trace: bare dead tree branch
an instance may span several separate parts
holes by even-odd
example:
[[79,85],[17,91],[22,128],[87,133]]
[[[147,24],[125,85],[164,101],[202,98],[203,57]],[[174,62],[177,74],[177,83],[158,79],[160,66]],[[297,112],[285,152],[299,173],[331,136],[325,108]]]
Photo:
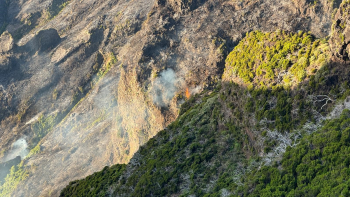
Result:
[[328,102],[332,101],[330,102],[334,102],[334,100],[328,96],[326,95],[317,95],[313,97],[314,101],[313,103],[314,105],[319,102],[324,102],[324,101],[326,102],[322,105],[321,109],[322,111],[323,107],[325,107],[328,103]]

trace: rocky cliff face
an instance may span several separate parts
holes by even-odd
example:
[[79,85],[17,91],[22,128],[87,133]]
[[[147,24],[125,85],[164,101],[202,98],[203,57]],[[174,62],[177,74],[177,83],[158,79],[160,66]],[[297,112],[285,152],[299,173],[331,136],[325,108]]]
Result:
[[349,20],[349,2],[345,1],[338,10],[335,16],[335,22],[332,27],[331,44],[335,56],[345,61],[350,59],[349,58],[349,54],[350,50],[349,51],[350,36],[350,30],[348,25],[350,21]]
[[325,37],[330,31],[332,13],[340,2],[297,0],[293,1],[257,0],[253,1],[211,0],[186,1],[180,0],[142,0],[130,1],[126,0],[84,1],[43,0],[23,1],[9,1],[6,17],[0,17],[0,24],[8,24],[5,31],[0,38],[0,131],[1,139],[0,144],[3,156],[7,155],[13,142],[24,136],[33,152],[24,160],[24,167],[30,174],[14,191],[13,196],[55,196],[69,181],[84,177],[109,165],[128,162],[138,148],[177,117],[180,105],[184,102],[186,89],[192,94],[211,87],[222,75],[226,55],[246,33],[253,30],[272,31],[279,29],[294,31],[309,31],[317,37]]

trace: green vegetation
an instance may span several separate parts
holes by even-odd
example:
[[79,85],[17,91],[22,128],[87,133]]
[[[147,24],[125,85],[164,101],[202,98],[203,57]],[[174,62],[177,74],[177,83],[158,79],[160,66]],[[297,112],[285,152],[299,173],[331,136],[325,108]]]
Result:
[[[209,187],[211,181],[220,179],[220,174],[226,171],[227,173],[234,174],[234,169],[228,169],[227,166],[235,163],[243,157],[241,150],[243,137],[240,130],[233,126],[224,130],[218,130],[218,124],[217,120],[221,114],[220,113],[217,94],[214,93],[203,99],[203,103],[194,107],[183,115],[175,122],[169,126],[169,130],[160,132],[158,139],[151,139],[145,147],[141,147],[140,154],[144,155],[141,166],[135,170],[132,176],[127,178],[123,176],[125,184],[120,187],[116,188],[115,195],[120,195],[127,192],[131,196],[145,196],[149,195],[158,196],[165,196],[171,193],[180,193],[196,194],[202,197],[206,192],[202,189]],[[186,184],[186,188],[180,188],[181,183]],[[128,190],[130,186],[134,188],[133,192]],[[149,156],[147,152],[153,152]],[[218,142],[222,143],[219,146]]]
[[41,115],[35,123],[31,125],[31,129],[34,135],[29,144],[31,148],[36,148],[36,153],[38,148],[36,147],[40,140],[48,134],[58,122],[60,117],[61,117],[60,114],[55,114],[53,115],[49,115],[45,117],[44,115]]
[[259,31],[249,32],[246,36],[235,48],[228,56],[226,60],[226,68],[223,76],[224,80],[240,82],[238,80],[234,80],[238,77],[246,84],[250,85],[271,86],[280,85],[292,86],[293,82],[300,82],[308,76],[312,74],[327,63],[329,47],[325,40],[315,40],[310,34],[301,32],[297,33],[291,33],[279,30],[273,33],[263,33]]
[[57,100],[58,94],[57,88],[56,90],[55,88],[52,94],[52,96],[53,100]]
[[69,4],[70,0],[53,0],[51,5],[47,11],[47,19],[52,19],[60,13],[61,11],[62,10]]
[[[30,152],[27,156],[26,158],[28,158],[40,152],[40,140],[48,134],[53,128],[61,117],[59,113],[54,115],[50,115],[46,117],[45,118],[43,114],[38,118],[37,122],[32,125],[31,129],[34,134],[32,138],[29,143],[29,147],[31,148]],[[30,172],[29,171],[26,167],[22,161],[18,166],[14,166],[12,167],[10,172],[5,179],[5,182],[0,184],[0,196],[11,196],[11,194],[17,187],[20,182],[24,180],[28,177]]]
[[[261,158],[256,155],[261,151],[254,143],[252,119],[255,115],[255,108],[259,108],[276,97],[276,107],[272,109],[266,106],[266,110],[272,110],[266,114],[275,113],[277,117],[281,117],[278,123],[283,132],[293,125],[291,120],[279,114],[285,113],[287,117],[293,108],[292,104],[287,104],[283,102],[293,95],[292,91],[281,88],[274,90],[264,90],[258,89],[246,90],[238,85],[231,83],[218,86],[212,93],[206,91],[199,95],[194,95],[182,106],[179,118],[156,136],[152,139],[135,154],[134,166],[130,166],[132,175],[122,174],[120,178],[110,186],[115,189],[113,195],[119,196],[125,194],[129,196],[167,196],[171,194],[177,194],[203,196],[220,196],[224,190],[232,194],[239,185],[240,179],[245,173],[245,169],[255,169]],[[262,149],[271,150],[277,145],[266,141]],[[78,191],[73,183],[66,189],[64,195],[68,196],[73,194],[67,192],[68,188],[72,191]],[[306,116],[300,116],[306,120],[311,120]],[[259,103],[260,98],[267,98]],[[225,112],[231,114],[227,116]],[[266,133],[261,135],[266,137]],[[271,123],[272,127],[276,125]]]
[[[327,40],[315,40],[308,34],[300,32],[295,34],[278,31],[273,33],[250,32],[230,54],[226,61],[226,66],[223,83],[218,83],[213,90],[206,90],[199,94],[193,96],[181,106],[179,118],[140,148],[119,178],[112,182],[104,182],[97,193],[115,196],[191,196],[313,196],[317,195],[328,196],[332,193],[349,197],[350,172],[349,168],[350,140],[350,112],[346,110],[339,119],[324,121],[327,114],[331,112],[336,102],[342,101],[350,94],[348,65],[330,61]],[[62,196],[73,195],[93,186],[80,187],[79,181],[70,184],[60,195]],[[287,140],[292,140],[298,145],[287,148],[282,160],[273,152],[281,145],[286,147],[293,144],[279,141],[279,135]],[[276,155],[271,160],[271,165],[265,165],[268,154]],[[307,124],[317,125],[307,132],[302,128]],[[109,179],[100,172],[99,180]],[[89,183],[96,182],[96,178],[90,176]],[[104,174],[110,173],[107,167]],[[243,86],[241,84],[239,79],[243,79]],[[276,133],[277,137],[270,135]]]
[[346,110],[339,119],[331,120],[327,122],[323,128],[311,135],[304,137],[298,145],[293,148],[289,147],[283,157],[280,168],[278,164],[271,166],[265,166],[260,169],[254,170],[245,178],[241,181],[246,183],[244,187],[239,188],[238,193],[244,196],[350,196],[350,129],[350,110]]
[[96,82],[100,79],[104,77],[108,72],[113,65],[117,63],[117,60],[113,52],[110,52],[107,58],[105,59],[107,59],[105,65],[98,70],[97,75]]
[[98,172],[95,173],[89,176],[84,179],[71,182],[69,184],[61,193],[60,197],[82,197],[86,196],[95,197],[99,196],[103,197],[106,196],[106,191],[108,190],[108,186],[113,183],[118,181],[120,176],[124,172],[126,165],[116,165],[112,167],[110,167],[106,166],[102,171]]
[[4,197],[11,196],[11,194],[17,187],[20,182],[24,180],[29,176],[29,172],[24,168],[23,162],[20,163],[20,164],[11,168],[10,172],[5,179],[5,181],[0,187],[0,196]]
[[32,148],[27,156],[27,158],[28,158],[36,154],[40,153],[41,149],[40,144],[39,142],[34,148]]

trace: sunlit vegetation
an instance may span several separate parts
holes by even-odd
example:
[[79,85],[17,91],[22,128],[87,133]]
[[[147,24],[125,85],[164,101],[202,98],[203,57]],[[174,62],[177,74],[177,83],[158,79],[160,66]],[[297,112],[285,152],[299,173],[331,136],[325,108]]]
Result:
[[[127,173],[122,174],[118,180],[111,187],[115,196],[231,196],[350,196],[350,112],[346,109],[339,119],[328,120],[324,117],[333,109],[335,103],[343,100],[349,95],[348,70],[338,64],[330,62],[330,56],[327,40],[315,40],[309,33],[288,33],[281,31],[266,33],[256,31],[248,34],[228,56],[224,76],[226,83],[218,84],[213,92],[205,91],[198,95],[194,95],[182,105],[178,119],[140,148],[127,168]],[[268,152],[275,148],[277,143],[273,138],[268,136],[268,132],[275,132],[281,135],[288,134],[297,134],[292,148],[288,144],[281,160],[273,160],[272,165],[267,165],[262,161]],[[318,125],[311,131],[305,132],[301,129],[308,123]]]
[[40,144],[39,142],[34,148],[32,148],[27,156],[27,158],[28,158],[36,154],[40,153],[41,149]]
[[48,8],[47,13],[47,19],[51,19],[55,17],[57,15],[68,5],[70,1],[68,0],[53,0],[51,6]]
[[265,33],[258,31],[247,33],[246,37],[242,40],[228,56],[226,60],[226,68],[223,76],[224,80],[239,82],[241,79],[244,84],[252,85],[267,86],[267,87],[279,85],[292,86],[296,81],[296,83],[300,82],[308,76],[314,74],[318,69],[327,64],[329,47],[326,40],[315,40],[310,34],[301,32],[297,33],[292,33],[278,30],[278,31],[271,33]]
[[113,52],[110,52],[105,59],[106,59],[106,63],[98,70],[96,79],[94,79],[94,83],[97,83],[97,81],[105,76],[111,68],[111,67],[117,63],[117,59],[114,54]]
[[29,175],[29,173],[25,168],[23,164],[23,162],[22,162],[16,166],[13,166],[10,171],[10,172],[5,179],[5,181],[0,187],[0,196],[4,197],[11,196],[11,194],[17,187],[20,182],[26,179]]
[[39,141],[49,133],[57,123],[59,118],[60,118],[60,114],[54,114],[46,116],[42,115],[41,115],[35,123],[31,125],[31,129],[34,135],[30,142],[29,143],[30,147],[34,148],[39,142]]

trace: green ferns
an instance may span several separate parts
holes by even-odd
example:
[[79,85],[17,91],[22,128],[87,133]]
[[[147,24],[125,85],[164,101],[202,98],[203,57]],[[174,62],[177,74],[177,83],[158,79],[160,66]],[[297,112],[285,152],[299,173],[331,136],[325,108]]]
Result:
[[242,40],[228,56],[226,60],[226,67],[224,72],[223,79],[227,81],[243,82],[249,85],[271,86],[280,85],[292,86],[293,82],[300,82],[306,77],[316,72],[321,67],[327,63],[329,50],[328,43],[324,40],[315,40],[310,34],[301,32],[297,33],[290,33],[279,30],[273,33],[265,33],[258,31],[247,33],[246,37]]

